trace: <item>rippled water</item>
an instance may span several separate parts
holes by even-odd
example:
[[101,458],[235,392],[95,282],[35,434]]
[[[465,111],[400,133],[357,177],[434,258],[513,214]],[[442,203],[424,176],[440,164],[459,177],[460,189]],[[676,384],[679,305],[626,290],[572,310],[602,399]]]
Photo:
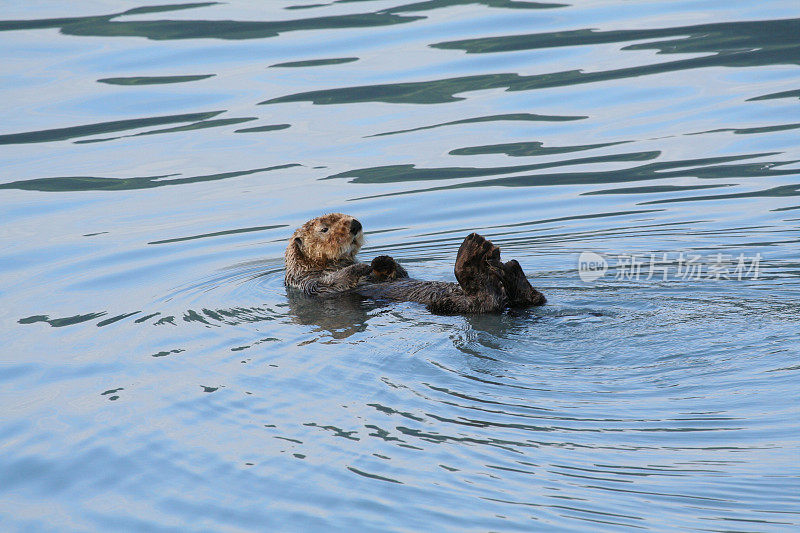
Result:
[[[175,4],[90,1],[4,3],[0,19],[0,214],[0,321],[4,338],[0,367],[0,525],[3,530],[208,530],[587,531],[608,530],[791,531],[800,527],[798,300],[800,293],[800,22],[796,0],[752,2],[445,0],[290,1]],[[550,302],[544,307],[496,316],[433,316],[417,303],[385,304],[346,298],[321,302],[288,296],[282,284],[284,243],[297,224],[330,210],[354,214],[368,231],[363,260],[385,252],[399,258],[415,277],[451,281],[454,254],[465,234],[478,230],[518,260]],[[596,281],[582,281],[577,267],[581,252],[601,253],[609,269]],[[691,255],[706,269],[698,276],[677,274]],[[717,254],[732,260],[729,276],[712,276]],[[626,266],[632,257],[645,265],[638,277]],[[734,275],[737,258],[750,268]]]

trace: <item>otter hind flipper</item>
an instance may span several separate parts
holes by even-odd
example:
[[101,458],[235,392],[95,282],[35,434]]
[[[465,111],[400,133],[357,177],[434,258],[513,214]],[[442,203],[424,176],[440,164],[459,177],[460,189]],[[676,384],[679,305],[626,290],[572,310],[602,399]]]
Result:
[[467,294],[475,294],[485,292],[503,292],[502,282],[504,277],[503,266],[500,260],[500,250],[489,241],[476,233],[472,233],[465,238],[459,249],[455,264],[455,275],[460,285]]
[[502,265],[504,275],[504,279],[503,283],[508,297],[510,307],[524,307],[542,305],[546,303],[546,299],[542,293],[538,291],[531,285],[518,262],[515,260],[510,260]]
[[432,312],[445,314],[499,312],[507,305],[507,298],[503,283],[504,272],[500,257],[500,250],[489,241],[475,232],[465,238],[458,251],[454,269],[461,291],[438,298],[430,302],[429,308]]

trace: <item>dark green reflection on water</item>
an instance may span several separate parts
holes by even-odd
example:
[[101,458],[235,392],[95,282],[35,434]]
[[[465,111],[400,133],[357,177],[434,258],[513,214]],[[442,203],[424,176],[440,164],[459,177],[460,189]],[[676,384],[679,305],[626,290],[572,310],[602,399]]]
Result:
[[153,245],[180,242],[205,238],[228,235],[234,234],[254,232],[285,227],[287,225],[281,224],[282,225],[259,226],[253,227],[241,228],[189,236],[148,242],[147,244]]
[[321,105],[364,102],[415,103],[421,104],[454,102],[465,98],[453,96],[457,93],[509,86],[522,78],[517,74],[487,74],[421,82],[361,86],[304,92],[263,101],[262,104],[308,101]]
[[[797,174],[796,170],[774,168],[779,166],[791,164],[796,161],[780,161],[744,163],[726,165],[722,163],[774,155],[774,153],[744,155],[666,162],[650,163],[629,168],[607,171],[568,172],[555,174],[551,173],[504,177],[416,190],[409,190],[365,197],[357,199],[386,197],[434,191],[487,187],[526,187],[560,185],[593,185],[607,183],[621,183],[676,178],[721,179],[769,177]],[[351,182],[364,183],[382,183],[466,178],[510,173],[517,169],[530,170],[532,166],[543,168],[554,165],[544,164],[480,169],[464,168],[416,169],[413,165],[380,167],[340,174],[332,177],[357,176]],[[731,197],[794,195],[795,185],[783,188],[779,187],[769,192],[742,193]],[[660,152],[640,152],[627,155],[633,160],[644,160],[656,158]],[[565,164],[581,164],[593,159],[597,161],[602,158],[583,158],[560,163]]]
[[587,116],[571,116],[549,115],[543,115],[527,113],[508,114],[494,115],[457,120],[433,125],[376,134],[367,137],[375,137],[392,135],[432,129],[446,126],[497,121],[533,121],[556,122],[580,120],[588,118]]
[[747,101],[755,101],[776,99],[789,98],[800,98],[800,89],[797,90],[783,91],[782,92],[774,93],[748,99]]
[[240,171],[222,173],[175,179],[164,179],[175,175],[168,175],[126,178],[79,177],[63,177],[41,178],[0,184],[0,189],[13,189],[49,192],[69,192],[95,190],[93,191],[131,190],[220,180],[270,171],[302,166],[298,164],[285,164],[283,165]]
[[35,315],[17,320],[19,324],[31,324],[39,322],[44,322],[53,327],[61,327],[68,326],[96,319],[107,314],[107,312],[96,312],[80,315],[76,315],[68,317],[56,318],[51,318],[47,315]]
[[206,75],[165,76],[151,77],[119,77],[98,79],[97,82],[113,85],[132,86],[145,85],[181,83],[201,80],[216,76],[214,74]]
[[407,103],[427,104],[444,103],[465,99],[454,95],[470,91],[503,88],[509,91],[521,91],[566,86],[653,75],[684,70],[713,67],[756,67],[781,64],[800,64],[800,18],[787,20],[734,22],[649,30],[632,30],[601,32],[585,30],[474,39],[433,44],[435,48],[460,49],[470,53],[484,53],[620,42],[661,37],[672,37],[667,41],[634,44],[623,48],[627,50],[655,49],[664,54],[673,53],[688,54],[706,53],[710,55],[653,64],[595,72],[575,70],[525,76],[514,73],[485,74],[429,81],[351,87],[304,92],[267,100],[261,104],[308,101],[321,105],[366,102]]
[[493,154],[504,154],[517,157],[528,156],[539,156],[574,152],[594,149],[622,144],[631,141],[623,141],[607,143],[560,147],[544,147],[542,142],[534,141],[536,142],[521,142],[461,148],[450,151],[449,155],[470,155]]
[[87,23],[94,21],[106,21],[112,18],[128,15],[138,15],[168,11],[172,11],[202,7],[218,4],[220,2],[206,2],[200,3],[173,4],[156,6],[148,6],[135,8],[111,15],[101,16],[71,17],[54,18],[50,19],[18,20],[0,20],[0,31],[57,28],[72,24]]
[[209,119],[226,111],[207,112],[143,118],[107,122],[78,126],[13,134],[0,135],[0,145],[7,144],[13,144],[34,143],[56,141],[99,134],[135,129],[143,127],[175,123],[200,121]]
[[707,185],[689,185],[685,186],[673,185],[644,186],[636,187],[628,187],[611,189],[596,191],[590,191],[581,193],[582,196],[595,195],[628,194],[647,194],[667,192],[676,192],[726,187],[736,186],[736,184],[711,184]]
[[692,133],[686,135],[698,135],[710,133],[727,132],[731,132],[735,134],[744,134],[742,135],[752,134],[767,133],[781,131],[796,129],[800,128],[800,123],[796,123],[792,124],[787,124],[768,126],[744,128],[722,128],[710,130],[702,132]]
[[329,5],[331,4],[307,4],[305,5],[294,5],[285,7],[284,9],[289,10],[293,10],[310,9],[320,7],[324,7]]
[[[787,197],[800,196],[800,184],[792,184],[790,185],[779,186],[761,190],[727,194],[702,196],[683,198],[672,198],[642,202],[638,205],[644,205],[693,201],[722,200],[742,198],[765,197]],[[786,174],[796,174],[796,171],[787,171]]]
[[236,118],[209,120],[202,121],[182,126],[147,131],[135,134],[106,138],[74,141],[77,144],[82,144],[108,141],[128,137],[134,137],[165,133],[169,133],[219,127],[257,120],[257,117],[243,117]]
[[[626,216],[660,212],[665,209],[641,209],[635,210],[618,211],[601,213],[592,213],[542,219],[531,220],[509,224],[505,224],[492,226],[487,227],[493,229],[506,228],[517,228],[529,226],[541,225],[567,221]],[[683,224],[688,224],[691,222],[684,222]]]
[[498,175],[578,164],[631,161],[651,160],[656,158],[660,155],[660,151],[647,151],[607,155],[535,164],[493,167],[484,168],[468,167],[416,168],[414,164],[400,165],[393,165],[354,170],[332,175],[322,179],[353,178],[350,183],[395,183],[417,181],[444,180]]
[[332,65],[348,63],[358,61],[359,58],[355,57],[346,57],[344,58],[339,58],[321,59],[298,61],[278,63],[269,66],[272,68],[277,67],[307,67]]
[[734,53],[756,51],[762,48],[771,48],[772,53],[788,63],[797,61],[797,50],[800,45],[800,19],[776,20],[731,22],[654,29],[599,31],[586,29],[544,33],[478,38],[432,44],[434,48],[463,50],[468,53],[494,53],[571,46],[617,43],[666,37],[670,40],[647,43],[637,43],[623,48],[627,50],[638,50],[655,49],[664,54],[675,53]]
[[[494,8],[519,9],[543,9],[565,7],[569,4],[532,2],[524,0],[428,0],[403,5],[382,10],[381,12],[391,13],[427,11],[442,8],[464,5],[481,5]],[[335,4],[345,4],[352,3],[369,2],[374,0],[336,0],[330,3],[324,4],[321,3],[317,4],[295,5],[284,8],[290,10],[308,9],[327,6]]]
[[273,125],[268,125],[249,128],[238,129],[234,132],[236,133],[265,132],[272,131],[287,129],[292,126],[289,124],[277,124]]
[[30,20],[0,20],[0,31],[58,28],[62,34],[82,36],[132,36],[158,40],[209,38],[235,40],[274,37],[284,32],[306,30],[374,27],[411,22],[425,17],[396,15],[389,13],[368,13],[279,21],[186,20],[141,20],[120,22],[112,19],[127,15],[136,15],[209,6],[218,2],[167,5],[136,8],[110,15]]
[[210,120],[202,121],[187,125],[163,129],[149,131],[136,134],[135,136],[147,135],[172,132],[184,131],[209,128],[242,123],[257,120],[259,117],[242,117],[236,118]]
[[[389,13],[411,12],[412,11],[416,12],[463,5],[481,5],[494,8],[519,9],[544,9],[565,7],[569,4],[555,3],[546,3],[515,0],[427,0],[390,8],[383,11]],[[333,3],[348,3],[361,0],[339,0]]]

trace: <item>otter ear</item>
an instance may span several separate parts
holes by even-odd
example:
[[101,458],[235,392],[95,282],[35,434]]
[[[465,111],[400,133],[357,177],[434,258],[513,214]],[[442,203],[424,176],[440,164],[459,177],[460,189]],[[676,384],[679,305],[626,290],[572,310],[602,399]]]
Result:
[[298,252],[302,253],[302,247],[303,243],[301,238],[299,237],[295,237],[293,241],[293,243]]

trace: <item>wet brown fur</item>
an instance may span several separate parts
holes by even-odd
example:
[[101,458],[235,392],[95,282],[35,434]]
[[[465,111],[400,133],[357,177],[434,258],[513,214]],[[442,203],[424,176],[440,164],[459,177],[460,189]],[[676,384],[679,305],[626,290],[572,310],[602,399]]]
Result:
[[333,212],[309,221],[295,231],[287,247],[285,255],[286,269],[285,282],[287,286],[298,289],[309,295],[351,292],[373,298],[424,303],[431,311],[442,314],[499,312],[508,307],[524,307],[543,304],[547,299],[531,286],[518,263],[514,260],[504,263],[500,262],[500,250],[484,238],[474,233],[466,237],[460,248],[456,259],[455,272],[458,283],[434,282],[411,279],[403,268],[390,256],[378,256],[369,264],[356,262],[355,256],[364,242],[361,224],[351,216]]
[[295,231],[285,252],[285,262],[286,268],[285,285],[303,290],[307,295],[323,292],[340,292],[351,289],[356,285],[361,277],[369,273],[369,265],[357,264],[354,257],[363,244],[363,233],[360,229],[354,235],[350,230],[355,218],[339,213],[331,213],[308,221]]

